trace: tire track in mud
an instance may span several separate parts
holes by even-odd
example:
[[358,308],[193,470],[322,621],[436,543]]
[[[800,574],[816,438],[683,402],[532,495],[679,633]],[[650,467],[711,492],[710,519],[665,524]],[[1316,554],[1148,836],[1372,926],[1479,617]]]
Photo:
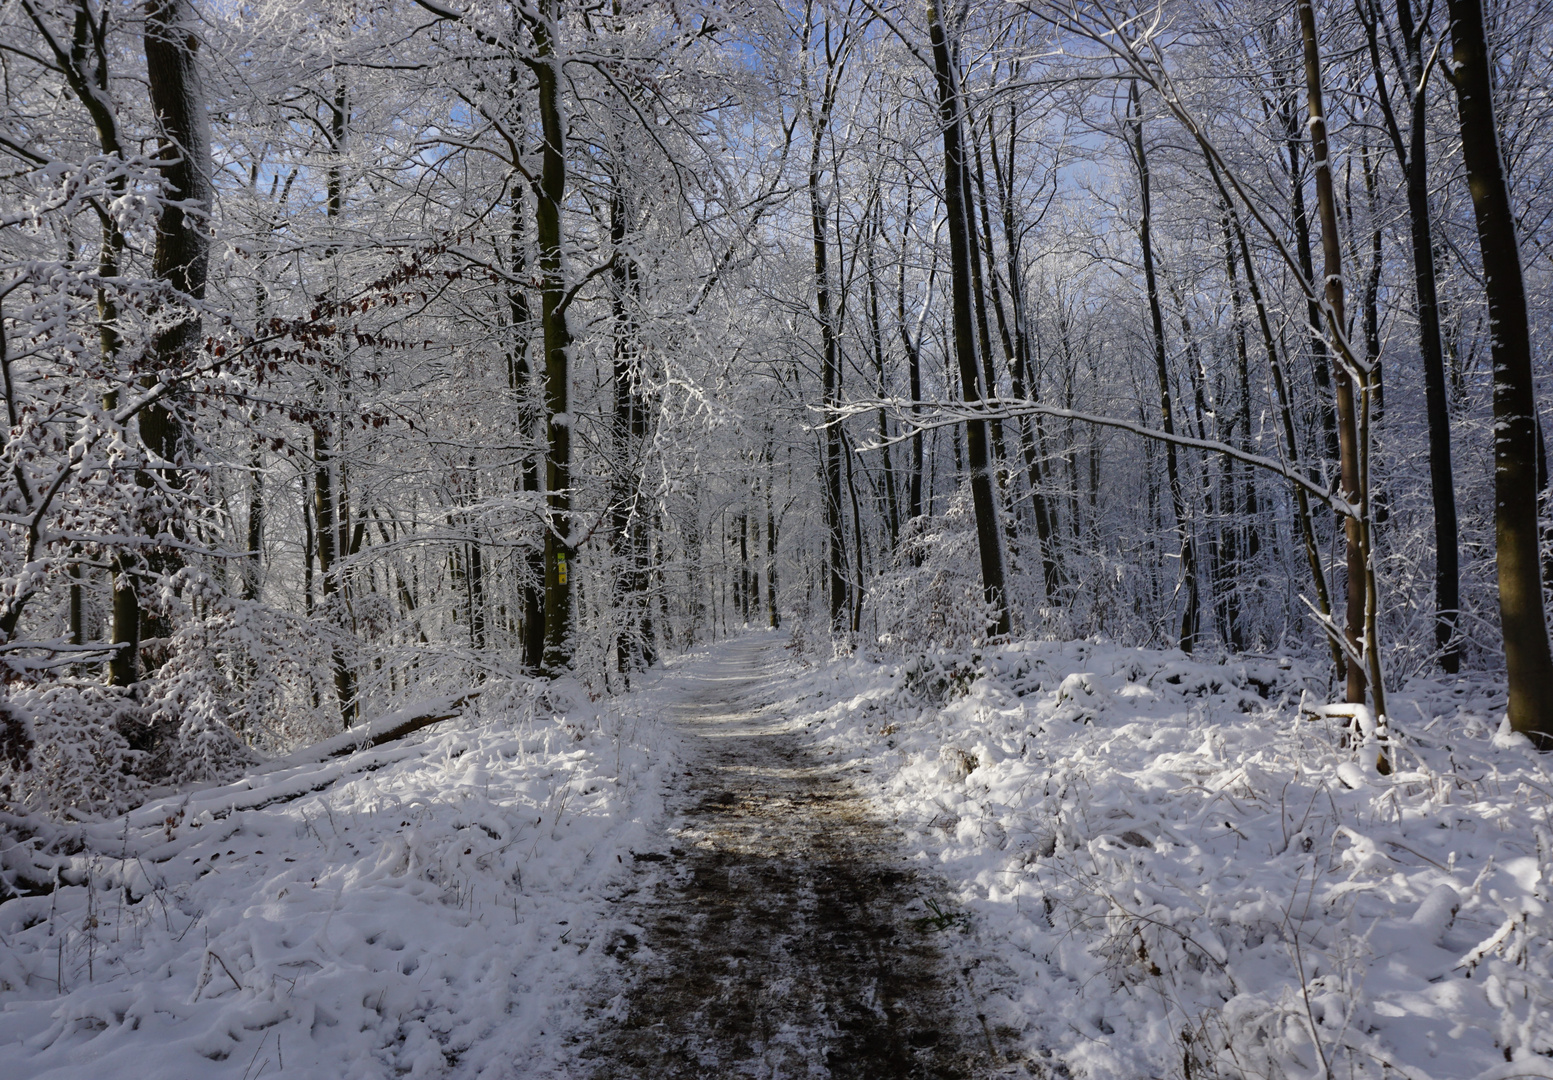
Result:
[[802,725],[763,711],[760,696],[779,647],[769,640],[731,645],[717,669],[686,693],[677,718],[689,745],[664,850],[639,853],[642,881],[604,948],[615,959],[588,1012],[592,1030],[575,1038],[566,1076],[603,1080],[736,1077],[856,1080],[967,1080],[1001,1073],[991,1036],[935,938],[923,899],[935,885],[899,856],[896,837],[840,773],[812,751]]

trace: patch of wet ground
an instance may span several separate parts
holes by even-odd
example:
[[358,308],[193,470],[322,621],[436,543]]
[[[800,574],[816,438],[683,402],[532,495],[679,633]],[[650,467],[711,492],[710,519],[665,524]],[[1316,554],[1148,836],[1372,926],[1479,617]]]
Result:
[[566,1075],[601,1080],[737,1077],[857,1080],[967,1080],[1006,1073],[993,1031],[977,1013],[965,975],[941,944],[960,929],[955,915],[935,900],[936,883],[899,854],[897,838],[838,769],[815,755],[802,727],[761,708],[759,693],[777,650],[770,644],[730,652],[730,665],[687,692],[678,720],[690,746],[664,850],[637,853],[640,887],[627,902],[605,947],[614,960],[588,1011],[591,1029],[576,1036]]

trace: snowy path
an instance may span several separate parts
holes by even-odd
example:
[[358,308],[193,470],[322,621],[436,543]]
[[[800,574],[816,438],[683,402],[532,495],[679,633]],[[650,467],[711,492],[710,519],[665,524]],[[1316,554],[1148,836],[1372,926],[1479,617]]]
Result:
[[990,1037],[965,999],[964,983],[942,956],[921,902],[934,888],[898,856],[896,834],[808,739],[806,719],[765,708],[783,677],[780,639],[765,636],[732,642],[695,667],[675,713],[685,744],[678,789],[670,793],[671,822],[658,850],[637,852],[640,881],[606,948],[614,960],[588,1009],[593,1027],[573,1035],[574,1054],[561,1075],[596,1080],[702,1077],[966,1078],[988,1074]]

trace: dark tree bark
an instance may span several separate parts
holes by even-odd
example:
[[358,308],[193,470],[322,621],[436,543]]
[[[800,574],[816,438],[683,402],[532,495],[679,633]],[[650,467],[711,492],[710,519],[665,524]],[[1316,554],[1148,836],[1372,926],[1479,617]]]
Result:
[[[486,609],[484,571],[484,559],[477,518],[466,509],[461,515],[463,527],[467,530],[469,538],[465,546],[471,648],[478,653],[486,648]],[[478,501],[479,489],[477,460],[471,454],[467,479],[459,493],[466,507]]]
[[[1315,280],[1311,254],[1311,234],[1304,186],[1305,182],[1301,159],[1304,140],[1295,96],[1292,88],[1282,106],[1285,125],[1292,210],[1295,228],[1295,248],[1300,270],[1306,280]],[[1312,372],[1317,391],[1319,413],[1325,438],[1324,451],[1328,459],[1338,458],[1340,454],[1336,415],[1332,405],[1332,380],[1319,306],[1314,300],[1306,300],[1307,328],[1306,336],[1311,350]]]
[[[149,94],[162,136],[161,171],[169,189],[159,217],[153,267],[155,275],[179,293],[194,300],[203,300],[209,268],[211,187],[209,130],[196,59],[195,17],[189,0],[152,0],[148,3],[145,42]],[[159,362],[185,361],[200,342],[201,322],[197,314],[190,313],[161,328],[153,342]]]
[[1379,88],[1378,98],[1397,160],[1405,175],[1420,351],[1424,374],[1435,545],[1436,637],[1442,669],[1454,675],[1459,669],[1460,655],[1457,631],[1459,612],[1459,531],[1454,489],[1450,420],[1442,342],[1431,209],[1428,185],[1427,88],[1423,42],[1425,27],[1413,19],[1412,0],[1396,0],[1397,21],[1405,51],[1407,94],[1411,111],[1405,140],[1385,84],[1378,29],[1379,14],[1372,10],[1366,23],[1371,57]]
[[649,575],[645,521],[640,502],[640,457],[647,435],[647,409],[641,391],[640,351],[637,338],[634,308],[639,288],[636,267],[628,249],[630,207],[627,198],[625,167],[619,163],[612,178],[611,207],[611,242],[614,249],[611,302],[614,328],[612,441],[615,460],[615,478],[612,511],[612,546],[615,565],[615,606],[618,614],[617,669],[624,675],[644,669],[654,660],[651,613],[647,598]]
[[[1225,247],[1226,276],[1230,286],[1235,347],[1238,397],[1236,420],[1237,443],[1243,451],[1251,452],[1252,424],[1250,366],[1243,298],[1240,289],[1236,252],[1230,229],[1230,211],[1227,202],[1220,219]],[[1261,540],[1257,524],[1258,500],[1254,472],[1248,465],[1243,472],[1243,501],[1244,527],[1243,556],[1247,563],[1256,558],[1260,551]]]
[[811,160],[810,191],[814,273],[816,282],[816,296],[822,339],[822,402],[825,420],[824,439],[824,522],[827,539],[828,597],[832,629],[837,630],[844,628],[847,609],[846,546],[842,518],[842,451],[837,408],[840,390],[840,366],[839,345],[834,324],[829,282],[827,229],[824,205],[818,189],[817,147]]
[[[906,245],[909,241],[912,215],[912,189],[907,185],[904,219],[906,223],[902,238],[902,256],[898,263],[897,286],[897,320],[908,363],[908,391],[910,395],[910,410],[914,419],[920,415],[922,395],[920,343],[914,336],[908,323],[905,302]],[[910,442],[909,473],[907,483],[907,498],[906,517],[909,522],[923,513],[924,437],[920,427],[915,427]]]
[[1544,612],[1537,514],[1537,421],[1526,296],[1515,225],[1494,112],[1489,57],[1480,0],[1448,0],[1452,31],[1452,77],[1458,102],[1464,162],[1475,215],[1489,311],[1494,379],[1496,546],[1499,597],[1509,688],[1508,715],[1512,729],[1528,735],[1540,749],[1553,749],[1553,664]]
[[850,596],[850,629],[853,634],[860,632],[867,577],[864,563],[865,553],[864,536],[861,523],[860,504],[853,466],[854,451],[849,440],[843,442],[846,486],[852,513],[853,533],[855,541],[853,553],[854,563],[854,581]]
[[[1140,97],[1135,80],[1129,90],[1131,149],[1140,180],[1139,235],[1152,328],[1152,339],[1162,418],[1162,431],[1171,436],[1177,433],[1168,368],[1162,309],[1152,248],[1150,173],[1143,134]],[[1200,630],[1200,604],[1195,553],[1187,512],[1176,443],[1167,441],[1165,445],[1167,476],[1176,531],[1179,538],[1183,586],[1185,597],[1180,626],[1179,644],[1183,652],[1192,653]]]
[[537,187],[536,237],[541,281],[541,320],[544,342],[544,391],[548,448],[546,464],[547,523],[544,613],[545,637],[542,670],[556,676],[570,668],[573,652],[572,563],[576,553],[572,535],[571,490],[571,418],[569,414],[569,353],[572,341],[564,304],[567,285],[562,261],[562,213],[567,183],[565,148],[566,123],[562,99],[559,45],[560,0],[541,0],[535,12],[526,18],[536,47],[531,67],[538,83],[538,105],[543,141],[540,181]]
[[[986,291],[994,312],[1005,364],[1009,374],[1012,394],[1016,400],[1026,397],[1022,370],[1004,303],[997,265],[989,205],[983,153],[975,125],[970,126],[975,162],[974,189],[981,230],[980,247],[985,258]],[[1014,494],[1011,482],[1013,476],[1000,421],[993,431],[995,451],[1000,465],[999,474],[1000,488],[1004,497],[1006,535],[1011,546],[1017,545],[1016,515],[1010,510]],[[1027,417],[1021,417],[1016,426],[1026,466],[1033,460],[1033,448]],[[988,141],[995,146],[995,136],[990,115],[986,125]],[[991,347],[988,343],[983,367],[990,372]],[[989,373],[989,387],[997,385]]]
[[[512,220],[508,240],[511,281],[506,292],[508,318],[510,323],[509,386],[515,396],[519,438],[533,447],[541,441],[539,393],[529,355],[531,314],[528,292],[519,283],[527,264],[524,235],[526,204],[523,185],[514,181],[511,191]],[[521,653],[524,670],[538,672],[543,664],[544,640],[544,606],[545,554],[543,542],[531,544],[522,555],[524,570],[520,587],[521,615]],[[523,457],[518,487],[537,501],[541,488],[540,455],[534,450]]]
[[[961,188],[967,227],[970,233],[968,244],[972,248],[971,275],[978,349],[980,358],[984,393],[987,398],[998,398],[998,379],[993,357],[993,349],[988,316],[988,287],[984,273],[991,268],[993,256],[989,240],[985,252],[977,234],[976,207],[978,187],[972,181],[971,164],[973,156],[980,172],[980,154],[975,122],[968,117],[962,117],[961,140],[969,138],[970,148],[962,148],[962,165]],[[994,416],[988,423],[993,464],[997,472],[999,492],[1006,486],[1006,447],[1001,417]],[[957,67],[957,59],[951,51],[951,63]],[[984,199],[980,209],[985,213]],[[963,87],[960,99],[963,108]]]
[[[343,623],[341,619],[346,582],[341,560],[350,551],[343,464],[339,451],[342,444],[343,416],[340,428],[332,433],[321,409],[312,431],[313,467],[313,536],[318,559],[320,590],[325,619]],[[326,176],[326,214],[332,225],[340,220],[345,206],[344,156],[349,132],[349,104],[346,83],[337,77],[330,105],[328,129],[332,155]],[[356,676],[338,643],[333,650],[333,677],[343,725],[349,729],[359,718]],[[335,230],[331,228],[326,257],[336,256]],[[331,445],[331,434],[339,441]]]
[[[882,400],[888,393],[886,370],[883,326],[881,317],[875,253],[875,243],[882,225],[882,213],[876,201],[876,211],[869,228],[865,264],[868,295],[868,316],[878,395]],[[888,442],[890,436],[887,410],[881,407],[878,411],[878,430],[881,443],[881,462],[885,489],[884,514],[892,552],[899,543],[900,509],[892,452]]]
[[[1017,105],[1011,103],[1009,109],[1008,164],[1006,172],[1001,163],[996,136],[989,126],[989,147],[1001,205],[1008,287],[1013,326],[1013,353],[1010,364],[1012,390],[1017,399],[1039,401],[1038,375],[1032,362],[1027,329],[1021,261],[1020,232],[1017,225],[1014,194],[1014,173],[1017,145],[1018,121]],[[1042,563],[1043,581],[1048,599],[1055,600],[1061,580],[1061,570],[1056,558],[1052,512],[1046,495],[1042,464],[1045,448],[1043,420],[1038,413],[1034,419],[1021,415],[1019,422],[1021,446],[1025,464]]]
[[[196,57],[195,19],[189,0],[151,0],[147,7],[144,41],[149,96],[159,129],[159,168],[167,187],[157,226],[152,272],[172,293],[161,307],[150,350],[155,370],[141,378],[148,389],[162,377],[174,377],[192,362],[201,340],[201,318],[183,305],[204,300],[209,265],[211,189],[209,131]],[[132,579],[141,561],[127,552],[114,558],[113,641],[120,646],[109,662],[110,683],[128,687],[140,678],[139,646],[149,621],[153,637],[166,630],[144,609]],[[139,417],[140,440],[164,470],[162,482],[171,489],[180,486],[176,468],[183,436],[173,403],[164,399],[146,408]],[[151,573],[172,573],[182,562],[174,551],[154,551],[144,564]],[[154,488],[157,480],[147,471],[135,477],[141,488]],[[162,532],[170,523],[154,519],[144,524],[152,535]],[[78,15],[77,40],[82,38]]]
[[[1352,653],[1368,657],[1372,670],[1378,671],[1373,621],[1374,607],[1365,533],[1368,497],[1361,462],[1360,427],[1352,367],[1355,357],[1339,356],[1333,380],[1336,403],[1341,485],[1343,496],[1360,514],[1344,514],[1347,577],[1345,634]],[[1337,208],[1324,115],[1320,60],[1313,9],[1310,0],[1297,0],[1297,12],[1302,36],[1310,134],[1322,241],[1325,314],[1334,340],[1347,328]],[[1350,661],[1346,666],[1346,696],[1349,703],[1364,704],[1369,677],[1364,665]],[[1378,712],[1383,713],[1383,686],[1373,685]]]
[[829,123],[836,86],[835,78],[828,78],[822,93],[819,110],[811,120],[812,143],[809,160],[808,189],[817,311],[822,340],[821,375],[824,428],[823,441],[824,525],[827,538],[827,567],[829,615],[833,632],[845,630],[849,622],[846,543],[842,507],[842,436],[838,411],[841,376],[841,359],[830,285],[827,209],[821,189],[822,179],[821,159],[824,135]]
[[766,519],[765,537],[766,541],[766,577],[768,620],[770,629],[778,629],[781,622],[778,604],[778,579],[777,558],[778,546],[777,519],[775,513],[769,442],[764,451],[767,468],[764,486]]
[[[958,82],[937,0],[929,0],[928,13],[945,159],[945,198],[951,255],[952,299],[955,350],[965,404],[974,409],[982,400],[972,274],[977,257],[966,192],[967,172]],[[988,632],[1005,637],[1011,632],[1011,618],[1006,596],[997,502],[993,486],[986,421],[978,418],[966,420],[966,447],[977,532],[984,597],[993,612]]]
[[[334,617],[343,577],[339,561],[343,553],[339,545],[337,513],[338,505],[334,489],[334,472],[328,432],[320,421],[313,428],[313,462],[314,466],[313,505],[314,535],[326,618]],[[355,676],[341,650],[336,646],[333,659],[334,680],[344,726],[348,728],[359,718]]]
[[[1255,312],[1273,384],[1285,453],[1292,466],[1298,467],[1302,456],[1295,421],[1291,394],[1267,302],[1261,290],[1246,234],[1219,169],[1212,156],[1207,155],[1205,164],[1219,194],[1222,205],[1229,208],[1228,221],[1244,270],[1248,292]],[[1316,595],[1315,608],[1323,620],[1332,617],[1331,595],[1321,557],[1309,495],[1301,485],[1294,485],[1295,519]],[[1346,661],[1340,645],[1327,634],[1328,643],[1336,677],[1342,678]]]
[[255,440],[250,448],[249,500],[246,531],[247,557],[242,566],[242,594],[245,599],[252,600],[257,599],[262,578],[263,564],[262,553],[264,534],[265,503],[264,498],[263,469],[264,459],[262,445]]

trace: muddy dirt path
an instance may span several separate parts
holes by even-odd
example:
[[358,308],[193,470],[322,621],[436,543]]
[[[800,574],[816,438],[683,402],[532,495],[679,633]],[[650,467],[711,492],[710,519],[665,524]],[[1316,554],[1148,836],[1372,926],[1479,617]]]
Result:
[[812,753],[802,723],[764,708],[782,651],[771,637],[735,643],[686,691],[677,719],[691,746],[671,803],[676,813],[660,850],[638,853],[642,888],[621,905],[625,929],[616,931],[606,947],[618,962],[590,1008],[592,1031],[578,1038],[568,1075],[599,1080],[726,1077],[947,1080],[995,1075],[991,1037],[967,997],[965,981],[941,950],[923,901],[933,897],[933,882],[900,858],[893,833],[837,769]]

